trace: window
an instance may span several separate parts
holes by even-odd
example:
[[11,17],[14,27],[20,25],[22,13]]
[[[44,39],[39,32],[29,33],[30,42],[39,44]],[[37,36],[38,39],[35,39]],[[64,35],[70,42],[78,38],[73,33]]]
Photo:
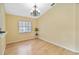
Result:
[[27,32],[31,32],[32,30],[32,25],[30,21],[19,21],[19,32],[22,33]]

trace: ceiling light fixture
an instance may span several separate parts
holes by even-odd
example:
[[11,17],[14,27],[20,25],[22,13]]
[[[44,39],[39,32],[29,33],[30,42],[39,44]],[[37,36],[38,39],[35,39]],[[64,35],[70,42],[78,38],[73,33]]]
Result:
[[34,16],[39,16],[40,15],[40,11],[37,9],[37,5],[35,4],[33,7],[32,11],[31,9],[31,15]]

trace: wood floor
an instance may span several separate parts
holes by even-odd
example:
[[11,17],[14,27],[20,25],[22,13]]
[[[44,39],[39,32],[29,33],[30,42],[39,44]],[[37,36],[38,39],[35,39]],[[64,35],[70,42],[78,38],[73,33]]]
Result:
[[39,39],[33,39],[31,40],[30,40],[22,42],[15,43],[7,45],[5,52],[5,55],[72,55],[76,54],[63,48],[57,46],[44,41]]

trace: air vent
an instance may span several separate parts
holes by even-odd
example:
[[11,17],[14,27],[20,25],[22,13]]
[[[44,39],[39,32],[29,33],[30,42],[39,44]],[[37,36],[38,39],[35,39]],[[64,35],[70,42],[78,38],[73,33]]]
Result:
[[54,6],[55,4],[56,3],[52,3],[51,6]]

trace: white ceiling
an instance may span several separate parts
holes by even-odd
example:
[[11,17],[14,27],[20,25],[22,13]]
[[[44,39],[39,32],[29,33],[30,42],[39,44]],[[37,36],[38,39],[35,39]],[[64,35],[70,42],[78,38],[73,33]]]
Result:
[[37,6],[40,11],[40,16],[36,17],[31,16],[30,13],[32,9],[35,4],[33,3],[5,3],[5,9],[7,13],[19,16],[30,16],[34,18],[37,18],[44,14],[47,10],[51,8],[50,4],[51,6],[51,3],[36,3]]

